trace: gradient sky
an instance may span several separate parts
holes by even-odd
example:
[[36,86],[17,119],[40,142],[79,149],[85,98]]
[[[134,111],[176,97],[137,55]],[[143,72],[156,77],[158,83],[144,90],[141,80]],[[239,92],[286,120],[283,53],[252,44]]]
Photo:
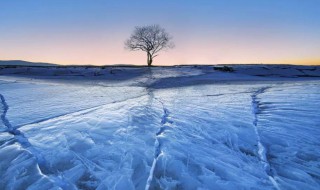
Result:
[[115,64],[146,64],[146,55],[142,52],[131,52],[124,49],[124,42],[130,35],[134,27],[152,24],[158,24],[165,28],[173,36],[176,47],[170,51],[161,53],[154,61],[154,65],[199,64],[256,63],[320,64],[320,0],[0,0],[0,60],[23,60],[64,64],[92,64],[96,65]]

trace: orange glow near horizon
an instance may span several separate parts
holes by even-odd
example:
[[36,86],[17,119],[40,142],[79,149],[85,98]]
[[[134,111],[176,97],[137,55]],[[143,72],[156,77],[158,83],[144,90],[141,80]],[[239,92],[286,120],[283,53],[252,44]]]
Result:
[[[85,55],[81,54],[75,57],[69,56],[64,53],[60,55],[54,54],[55,56],[44,55],[42,56],[30,56],[21,54],[21,56],[1,56],[2,60],[21,60],[25,61],[36,62],[51,63],[61,65],[94,65],[98,66],[105,65],[146,65],[146,56],[144,52],[121,52],[117,54],[107,55],[109,54],[103,55],[98,53],[94,54]],[[203,56],[199,55],[191,57],[176,57],[174,56],[182,53],[170,53],[164,52],[155,59],[153,65],[157,66],[184,65],[204,65],[227,64],[281,64],[304,65],[320,65],[320,58],[316,58],[312,59],[308,58],[304,59],[262,59],[264,60],[253,58],[236,58],[238,57],[231,58],[229,54],[224,60],[221,55],[216,58],[211,58],[215,56]],[[173,57],[170,57],[171,54]]]
[[[54,41],[40,39],[36,42],[30,43],[27,45],[7,44],[5,49],[0,48],[2,60],[22,60],[34,62],[44,62],[65,65],[116,65],[120,64],[135,65],[146,65],[146,57],[145,52],[136,52],[124,50],[123,42],[127,36],[123,35],[115,39],[107,39],[109,38],[80,40],[76,38],[67,40],[65,39],[54,39]],[[310,65],[320,65],[320,57],[314,57],[316,52],[305,48],[297,49],[280,48],[281,51],[271,46],[266,46],[260,47],[253,43],[239,44],[228,43],[212,39],[201,44],[201,41],[184,43],[175,41],[176,47],[170,50],[161,52],[159,56],[155,58],[154,65],[170,65],[215,64],[287,64]],[[210,44],[216,44],[213,46]]]

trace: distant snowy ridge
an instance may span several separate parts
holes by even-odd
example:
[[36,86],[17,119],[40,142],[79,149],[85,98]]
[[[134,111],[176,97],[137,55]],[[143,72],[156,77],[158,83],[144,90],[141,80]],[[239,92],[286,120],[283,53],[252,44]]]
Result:
[[11,60],[3,61],[5,60],[0,60],[0,67],[1,65],[6,66],[57,66],[57,64],[49,63],[35,62],[31,62],[19,60]]
[[[104,84],[106,80],[114,80],[123,81],[130,80],[132,84],[137,85],[141,84],[143,86],[147,80],[151,88],[168,88],[188,85],[201,84],[208,84],[220,81],[245,81],[256,80],[260,81],[269,80],[277,80],[281,79],[290,80],[311,80],[316,78],[320,78],[320,66],[307,66],[285,65],[230,65],[226,67],[233,69],[230,71],[225,71],[215,69],[223,66],[183,66],[161,67],[154,67],[150,68],[144,67],[134,67],[102,66],[55,66],[53,65],[49,67],[43,66],[37,67],[20,65],[22,66],[0,66],[0,76],[20,76],[20,78],[26,77],[36,79],[52,79],[63,80],[76,79],[89,81],[87,80],[93,80],[96,85],[99,80],[101,85],[110,85],[108,84]],[[154,80],[149,78],[149,69],[154,73]]]

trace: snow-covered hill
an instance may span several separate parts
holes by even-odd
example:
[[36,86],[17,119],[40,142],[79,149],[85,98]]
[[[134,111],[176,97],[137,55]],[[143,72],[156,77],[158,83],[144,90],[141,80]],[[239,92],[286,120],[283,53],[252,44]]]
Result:
[[55,64],[48,63],[36,62],[31,62],[19,60],[0,60],[0,66],[35,66],[33,67],[38,66],[58,66]]
[[269,65],[234,65],[232,73],[222,66],[155,67],[150,69],[143,67],[8,67],[0,66],[0,189],[169,189],[320,189],[320,142],[319,110],[320,104],[320,67]]

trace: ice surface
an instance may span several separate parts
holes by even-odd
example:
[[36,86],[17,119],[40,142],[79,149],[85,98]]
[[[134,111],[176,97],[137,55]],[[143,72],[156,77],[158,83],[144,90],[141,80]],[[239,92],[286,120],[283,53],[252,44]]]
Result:
[[[269,67],[237,66],[235,73],[218,72],[207,66],[193,67],[154,68],[150,70],[143,68],[44,68],[33,67],[4,68],[0,70],[0,101],[0,189],[188,189],[320,189],[320,133],[319,122],[320,93],[319,69],[307,67]],[[309,72],[308,75],[297,77],[302,72]],[[277,75],[270,75],[273,69]]]

